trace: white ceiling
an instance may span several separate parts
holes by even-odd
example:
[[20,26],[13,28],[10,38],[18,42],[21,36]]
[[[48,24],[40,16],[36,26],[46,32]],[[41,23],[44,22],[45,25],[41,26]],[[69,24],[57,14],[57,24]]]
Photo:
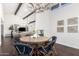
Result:
[[18,5],[17,3],[4,3],[2,4],[3,8],[3,11],[4,15],[7,14],[14,14],[16,9]]
[[[19,16],[23,18],[23,17],[27,15],[32,11],[34,11],[32,9],[28,7],[28,4],[23,4],[19,10],[17,14]],[[14,12],[15,12],[15,11],[14,10]]]
[[[38,5],[41,3],[36,4],[38,3],[23,3],[16,15],[22,17],[23,18],[24,17],[34,10],[36,9],[34,8],[38,8],[42,5]],[[3,10],[4,16],[6,14],[10,14],[14,15],[15,12],[19,4],[20,3],[3,3]],[[56,4],[52,3],[48,3],[51,4],[47,6],[47,8],[51,7]],[[46,3],[43,3],[42,6],[46,5]],[[42,9],[36,11],[38,11],[38,12],[42,10]]]

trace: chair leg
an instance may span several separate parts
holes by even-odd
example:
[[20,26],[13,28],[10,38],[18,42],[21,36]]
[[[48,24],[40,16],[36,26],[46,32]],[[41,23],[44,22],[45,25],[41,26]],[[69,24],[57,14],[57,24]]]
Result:
[[45,53],[41,51],[40,52],[42,53],[46,56],[54,56],[58,55],[58,54],[55,47],[53,47],[53,51],[47,52],[49,53]]
[[52,55],[52,51],[50,51],[50,52],[45,55],[48,56]]
[[45,56],[47,54],[41,51],[39,51],[42,55],[40,56]]
[[53,47],[53,51],[50,51],[50,52],[45,55],[47,56],[54,56],[58,55],[58,54],[55,47]]

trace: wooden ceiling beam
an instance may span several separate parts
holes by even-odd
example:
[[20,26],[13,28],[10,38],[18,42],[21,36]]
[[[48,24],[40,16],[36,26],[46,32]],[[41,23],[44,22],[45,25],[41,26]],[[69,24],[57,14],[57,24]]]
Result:
[[23,3],[19,3],[19,4],[14,14],[16,15],[20,8],[21,8],[22,4]]
[[22,18],[24,19],[28,17],[37,11],[35,10],[33,11],[24,17]]

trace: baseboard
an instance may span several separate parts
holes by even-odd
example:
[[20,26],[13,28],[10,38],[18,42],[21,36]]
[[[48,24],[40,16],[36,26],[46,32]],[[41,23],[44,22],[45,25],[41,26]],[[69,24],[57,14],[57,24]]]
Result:
[[66,45],[58,43],[55,44],[57,44],[70,48],[79,50],[78,48],[73,47]]
[[7,34],[3,37],[11,37],[11,34]]

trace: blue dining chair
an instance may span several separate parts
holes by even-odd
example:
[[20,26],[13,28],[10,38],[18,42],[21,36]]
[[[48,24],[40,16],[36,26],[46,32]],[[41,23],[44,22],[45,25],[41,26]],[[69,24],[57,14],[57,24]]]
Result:
[[46,55],[50,52],[52,52],[56,49],[54,49],[54,45],[56,41],[56,39],[58,38],[54,37],[55,38],[51,37],[52,39],[53,40],[49,42],[46,46],[43,46],[37,49],[44,54],[45,55]]
[[19,43],[20,42],[20,38],[19,37],[15,37],[14,39],[14,43]]
[[14,44],[14,46],[16,49],[18,53],[18,55],[25,56],[31,56],[32,52],[32,48],[25,44],[21,43],[16,43],[18,44]]

